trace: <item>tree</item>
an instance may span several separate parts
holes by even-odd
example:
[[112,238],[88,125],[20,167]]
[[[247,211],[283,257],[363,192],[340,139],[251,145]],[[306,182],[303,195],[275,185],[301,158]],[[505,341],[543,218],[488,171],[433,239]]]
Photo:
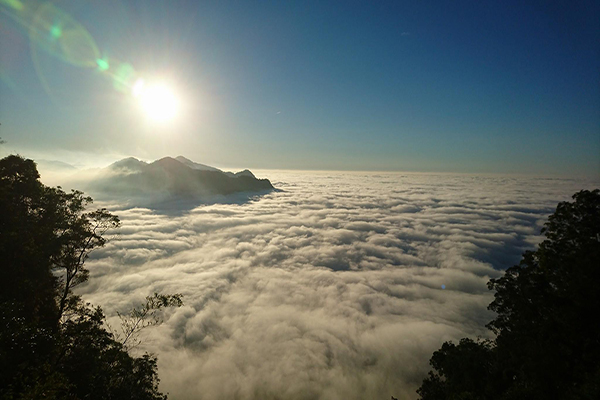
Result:
[[144,329],[148,327],[157,325],[163,322],[160,313],[162,309],[170,307],[180,307],[183,303],[181,294],[168,295],[160,294],[155,292],[153,296],[147,296],[145,303],[138,308],[134,307],[128,314],[117,313],[121,321],[121,334],[116,334],[115,336],[125,348],[133,348],[138,346],[141,342],[139,338],[139,333]]
[[[106,232],[119,226],[119,219],[105,209],[87,211],[93,200],[77,190],[67,194],[60,188],[47,187],[40,182],[34,161],[13,155],[0,160],[0,291],[0,399],[30,398],[63,399],[82,399],[120,398],[153,400],[166,398],[158,389],[158,382],[156,358],[148,354],[136,358],[131,356],[124,345],[105,329],[102,310],[83,303],[80,298],[71,292],[74,287],[88,279],[89,273],[84,264],[91,251],[106,244]],[[158,295],[157,299],[172,299],[174,296]],[[172,300],[163,306],[172,305]]]
[[101,308],[80,307],[77,317],[66,321],[63,327],[64,334],[62,338],[60,358],[56,367],[63,376],[67,377],[70,384],[68,394],[77,398],[98,399],[114,398],[119,399],[139,399],[150,400],[167,399],[158,391],[157,358],[145,353],[142,357],[131,357],[121,343],[115,340],[112,334],[103,327],[104,317]]
[[6,308],[10,303],[13,308],[18,308],[30,320],[40,323],[49,323],[56,318],[58,311],[55,302],[47,300],[55,294],[58,283],[51,270],[51,258],[61,250],[54,245],[54,240],[43,240],[54,237],[52,218],[54,213],[43,186],[39,181],[39,176],[34,162],[13,155],[0,160],[0,258],[4,261],[0,273],[0,300]]
[[[597,286],[600,279],[600,190],[589,191],[585,190],[575,194],[572,202],[561,202],[542,230],[546,237],[535,251],[526,251],[519,265],[509,268],[502,277],[489,281],[488,288],[496,291],[494,300],[488,308],[498,314],[487,326],[497,335],[489,347],[494,374],[483,379],[496,386],[496,395],[490,394],[480,398],[580,399],[600,397],[600,321],[595,316],[600,308],[600,291]],[[481,346],[463,346],[462,340],[458,347],[465,353],[456,359],[446,356],[453,345],[445,343],[441,350],[435,353],[430,363],[438,373],[431,373],[417,392],[424,398],[455,398],[460,391],[469,388],[449,372],[449,366],[460,371],[466,358],[482,351]],[[427,397],[428,393],[445,390],[453,387],[443,396]]]
[[120,224],[118,217],[111,214],[104,208],[89,212],[83,212],[92,201],[91,197],[84,197],[82,192],[74,191],[70,194],[55,189],[53,194],[58,197],[58,201],[64,208],[59,215],[60,219],[56,226],[59,232],[55,239],[62,250],[52,258],[52,270],[64,273],[60,281],[60,295],[58,317],[62,316],[68,305],[69,295],[72,299],[72,288],[88,280],[89,272],[83,265],[93,249],[105,246],[106,240],[104,236],[108,230],[117,228]]
[[[89,273],[84,267],[84,263],[92,250],[105,244],[104,233],[119,226],[119,219],[103,208],[87,213],[86,209],[93,201],[77,190],[67,194],[59,188],[46,187],[39,180],[39,174],[33,161],[12,155],[0,160],[0,256],[6,262],[0,273],[3,297],[20,302],[25,309],[41,317],[60,319],[64,312],[73,287],[87,280]],[[47,301],[50,293],[57,295],[57,304]],[[56,272],[62,272],[62,276],[56,277]],[[57,308],[52,313],[48,308]]]
[[436,372],[431,371],[417,392],[423,400],[446,399],[492,399],[498,391],[498,375],[495,369],[493,344],[489,341],[467,339],[463,337],[458,345],[448,342],[444,343],[441,348],[433,354],[430,363]]

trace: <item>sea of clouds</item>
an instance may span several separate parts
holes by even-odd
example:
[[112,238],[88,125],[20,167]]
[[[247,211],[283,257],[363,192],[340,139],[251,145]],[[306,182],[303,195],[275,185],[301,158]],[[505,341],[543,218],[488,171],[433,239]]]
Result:
[[580,180],[525,177],[402,173],[269,172],[257,174],[270,179],[278,191],[244,202],[198,206],[183,205],[157,210],[111,205],[122,222],[120,233],[89,259],[90,281],[78,289],[87,301],[102,306],[114,326],[116,311],[126,311],[154,292],[183,293],[185,306],[167,312],[163,325],[146,330],[141,350],[157,354],[162,388],[173,399],[389,399],[391,395],[401,399],[416,399],[415,391],[429,370],[428,359],[444,341],[477,336],[490,337],[484,326],[494,316],[486,309],[493,296],[485,284],[519,261],[522,251],[533,248],[541,239],[539,230],[558,202],[566,200],[575,192],[599,183]]

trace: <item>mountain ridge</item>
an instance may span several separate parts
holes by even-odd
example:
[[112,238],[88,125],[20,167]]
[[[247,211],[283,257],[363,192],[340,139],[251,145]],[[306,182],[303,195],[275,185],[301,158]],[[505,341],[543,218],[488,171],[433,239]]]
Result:
[[197,163],[182,156],[172,157],[167,156],[148,163],[133,157],[129,157],[115,162],[100,170],[99,174],[92,180],[89,188],[104,195],[125,197],[129,199],[134,198],[144,198],[153,199],[159,197],[163,200],[184,199],[195,199],[200,201],[218,196],[225,196],[242,193],[256,193],[275,190],[269,179],[257,179],[252,172],[246,169],[236,173],[226,172],[211,166]]

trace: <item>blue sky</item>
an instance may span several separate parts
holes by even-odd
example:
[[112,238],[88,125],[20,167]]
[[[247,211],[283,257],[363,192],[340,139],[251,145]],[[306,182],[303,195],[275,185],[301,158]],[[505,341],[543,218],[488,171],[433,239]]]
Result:
[[[593,1],[520,2],[440,1],[436,2],[374,1],[229,2],[225,1],[55,1],[60,17],[79,23],[112,71],[127,63],[141,77],[166,81],[175,89],[183,108],[172,122],[154,125],[142,116],[129,93],[116,90],[108,73],[93,66],[76,65],[32,40],[31,29],[44,2],[20,0],[23,7],[16,10],[14,0],[1,0],[0,27],[0,136],[7,141],[3,150],[57,159],[71,153],[83,158],[134,156],[146,159],[182,154],[197,161],[214,165],[258,168],[384,170],[566,174],[600,175],[600,5]],[[59,43],[64,51],[85,53],[85,46]]]

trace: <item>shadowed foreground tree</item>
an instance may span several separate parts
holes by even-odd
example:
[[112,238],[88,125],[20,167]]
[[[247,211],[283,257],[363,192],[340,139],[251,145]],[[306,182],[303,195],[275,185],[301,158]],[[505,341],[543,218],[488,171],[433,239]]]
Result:
[[542,230],[546,237],[537,250],[525,252],[519,265],[509,268],[502,277],[489,281],[489,288],[496,291],[494,300],[488,307],[498,316],[486,326],[497,335],[494,341],[477,341],[462,339],[459,344],[445,343],[431,358],[430,363],[433,368],[417,392],[423,400],[466,399],[600,399],[600,320],[597,315],[600,307],[600,190],[583,190],[573,196],[574,202],[561,202]]
[[3,399],[166,399],[159,391],[156,358],[147,354],[141,357],[132,357],[104,326],[104,316],[100,307],[92,308],[71,292],[74,286],[87,280],[89,275],[84,263],[91,251],[104,245],[106,232],[119,226],[119,219],[104,209],[89,212],[86,207],[93,201],[77,190],[67,194],[59,188],[47,187],[40,182],[35,163],[17,156],[8,156],[0,161],[0,396]]
[[183,305],[181,294],[167,295],[155,293],[151,296],[146,296],[145,303],[138,307],[133,307],[128,314],[117,313],[121,321],[121,333],[114,335],[126,349],[131,349],[136,347],[142,343],[139,337],[140,332],[147,327],[158,325],[163,322],[160,313],[162,309],[170,307],[179,307]]

